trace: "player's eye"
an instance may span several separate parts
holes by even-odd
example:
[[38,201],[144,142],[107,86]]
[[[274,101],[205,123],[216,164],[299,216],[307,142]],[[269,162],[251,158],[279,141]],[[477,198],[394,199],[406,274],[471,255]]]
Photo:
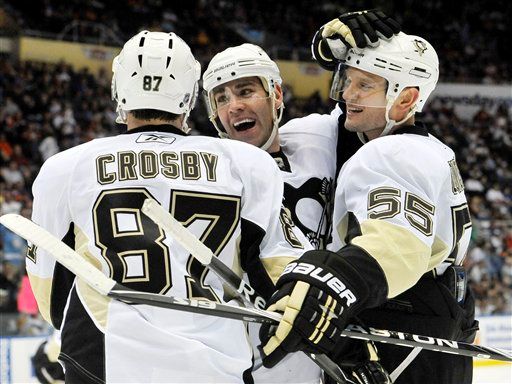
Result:
[[361,82],[359,85],[360,88],[364,91],[369,91],[374,89],[375,88],[374,84],[367,83],[365,82]]
[[245,87],[240,90],[239,95],[242,97],[250,97],[254,94],[254,90],[250,87]]
[[218,94],[216,95],[215,96],[215,101],[217,105],[217,106],[221,106],[226,104],[228,101],[228,99],[226,95],[224,94]]

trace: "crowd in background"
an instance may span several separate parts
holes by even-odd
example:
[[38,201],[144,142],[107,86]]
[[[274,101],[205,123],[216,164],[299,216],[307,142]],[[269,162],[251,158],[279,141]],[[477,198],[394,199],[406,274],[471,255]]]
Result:
[[[446,2],[437,0],[346,0],[342,2],[331,0],[313,2],[308,0],[297,0],[290,2],[239,0],[235,1],[217,0],[191,0],[179,2],[167,2],[163,0],[84,1],[76,0],[5,0],[5,7],[12,22],[5,22],[3,28],[6,33],[16,33],[36,30],[54,34],[60,38],[102,43],[117,46],[142,29],[170,31],[186,37],[195,54],[203,64],[217,52],[229,46],[248,41],[261,45],[275,58],[284,59],[289,58],[310,59],[309,44],[320,23],[328,21],[342,12],[373,8],[381,9],[399,21],[405,32],[426,37],[438,50],[442,70],[441,81],[500,83],[512,81],[512,54],[509,48],[509,40],[511,33],[512,3],[505,0],[489,0],[484,3],[476,0]],[[112,33],[105,35],[105,28]]]
[[[95,76],[86,69],[74,69],[65,63],[53,64],[17,61],[5,58],[0,61],[0,214],[17,213],[29,217],[31,213],[31,186],[43,161],[58,152],[95,138],[119,133],[125,128],[115,123],[116,116],[110,93],[110,73],[102,72]],[[465,262],[477,301],[477,313],[481,315],[512,313],[512,171],[509,163],[512,150],[512,104],[484,104],[473,113],[459,113],[453,100],[436,98],[420,117],[434,134],[454,149],[465,184],[473,225],[472,243]],[[76,1],[37,2],[20,25],[27,28],[42,15],[40,27],[55,33],[72,18],[84,18],[104,23],[108,20],[111,27],[128,35],[137,33],[129,15],[137,13],[140,28],[173,30],[184,36],[194,36],[191,40],[196,51],[200,53],[203,63],[225,45],[242,43],[244,39],[223,24],[236,20],[238,24],[250,25],[256,31],[265,28],[266,35],[278,36],[277,41],[306,46],[319,21],[336,11],[326,3],[308,12],[303,11],[309,2],[301,1],[290,10],[271,2],[190,1],[172,10],[165,10],[161,0],[146,1],[132,0],[117,3],[102,11],[100,0],[79,8]],[[386,11],[397,16],[405,28],[431,38],[435,47],[435,39],[443,39],[446,44],[439,44],[442,74],[445,80],[470,81],[474,79],[488,83],[510,83],[512,79],[511,62],[507,57],[510,53],[496,49],[493,55],[502,55],[500,59],[490,59],[491,52],[500,44],[500,32],[491,40],[488,36],[504,24],[504,13],[492,12],[492,6],[480,11],[471,0],[458,20],[448,19],[450,4],[443,4],[444,16],[437,1],[424,1],[414,12],[428,12],[419,20],[414,19],[408,6],[412,1],[394,1],[394,8]],[[26,243],[0,225],[0,313],[18,313],[12,332],[36,333],[45,329],[32,305],[19,299],[25,296],[24,258]],[[285,84],[285,120],[315,112],[326,113],[333,107],[316,93],[307,99],[297,99]],[[215,136],[216,132],[208,121],[204,104],[201,98],[189,120],[194,133]],[[110,19],[112,12],[123,12],[124,18]],[[343,3],[347,9],[354,9],[353,0]],[[438,28],[442,17],[446,19],[443,30]],[[12,6],[9,12],[17,18],[16,7]]]

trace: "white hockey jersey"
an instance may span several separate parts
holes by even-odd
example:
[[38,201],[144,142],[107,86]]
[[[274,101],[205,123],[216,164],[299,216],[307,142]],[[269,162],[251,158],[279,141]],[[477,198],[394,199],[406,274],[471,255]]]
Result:
[[[227,265],[242,275],[246,272],[252,285],[263,295],[273,293],[273,283],[287,263],[310,248],[305,237],[293,225],[282,208],[283,182],[275,162],[264,152],[248,144],[205,137],[186,136],[172,126],[149,126],[139,128],[118,136],[94,140],[51,157],[43,166],[33,186],[34,201],[33,220],[66,242],[108,276],[133,289],[181,297],[204,297],[221,302],[225,294],[222,281],[206,269],[140,211],[142,203],[147,196],[156,199],[201,240]],[[141,305],[130,305],[103,297],[68,272],[43,250],[31,248],[27,256],[27,268],[41,312],[45,318],[62,331],[62,348],[60,358],[96,382],[173,382],[236,383],[244,381],[244,374],[252,365],[252,351],[243,322]]]
[[[294,222],[308,238],[314,248],[324,248],[330,236],[333,192],[336,167],[336,152],[338,125],[338,118],[342,112],[338,106],[328,115],[313,114],[300,118],[293,119],[279,128],[279,134],[281,150],[272,154],[281,171],[284,182],[284,206],[289,212]],[[267,369],[261,365],[259,351],[255,350],[255,369],[253,376],[256,384],[261,383],[319,383],[321,372],[317,365],[301,352],[290,354],[281,362],[271,369]],[[258,334],[260,326],[250,323],[249,328],[254,345],[259,344]]]
[[337,184],[333,218],[333,242],[327,247],[335,252],[349,242],[363,249],[376,260],[384,272],[388,285],[388,298],[394,297],[414,285],[424,273],[432,270],[441,275],[450,264],[461,264],[469,244],[471,223],[462,181],[456,164],[454,152],[428,133],[426,129],[418,126],[401,128],[394,134],[373,140],[363,146],[341,169]]
[[308,238],[313,246],[318,249],[324,249],[330,237],[333,192],[336,167],[336,152],[338,125],[338,119],[342,112],[337,105],[334,110],[328,115],[313,114],[300,118],[293,119],[279,128],[279,134],[281,151],[272,155],[280,168],[285,183],[284,198],[284,205],[290,212],[294,222]]

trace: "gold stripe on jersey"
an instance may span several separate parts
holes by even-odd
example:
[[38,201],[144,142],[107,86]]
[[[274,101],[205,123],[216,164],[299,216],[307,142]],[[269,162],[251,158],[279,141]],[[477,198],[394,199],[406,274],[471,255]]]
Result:
[[[99,324],[101,327],[105,328],[107,324],[108,310],[108,304],[110,303],[110,299],[100,294],[79,279],[77,279],[77,285],[82,302],[95,322]],[[75,242],[75,250],[79,254],[96,268],[102,270],[100,261],[92,255],[88,248],[89,241],[88,237],[84,231],[76,225],[74,226]]]
[[437,236],[435,236],[434,241],[431,248],[431,257],[429,261],[428,270],[429,271],[439,266],[443,261],[447,261],[447,257],[448,257],[451,250],[451,246],[447,244],[441,239]]
[[76,281],[78,295],[83,305],[93,321],[102,328],[101,331],[105,332],[107,325],[108,313],[108,309],[111,299],[100,294],[78,277]]
[[28,275],[31,287],[37,302],[39,311],[44,319],[51,324],[51,317],[50,313],[51,299],[50,297],[52,289],[52,278],[42,278],[38,276],[28,273]]
[[428,271],[431,254],[431,249],[414,235],[410,230],[383,220],[369,219],[361,223],[361,230],[362,236],[355,237],[352,241],[352,244],[359,246],[374,257],[384,271],[388,285],[388,298],[392,298],[403,292],[414,285],[424,273]]
[[269,276],[275,285],[277,281],[287,264],[297,259],[295,258],[297,257],[282,256],[278,257],[272,257],[261,259],[263,265]]

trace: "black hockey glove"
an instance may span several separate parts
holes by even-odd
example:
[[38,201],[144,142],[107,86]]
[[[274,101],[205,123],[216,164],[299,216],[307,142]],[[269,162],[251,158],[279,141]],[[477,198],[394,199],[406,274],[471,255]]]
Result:
[[399,23],[392,18],[377,10],[366,10],[361,11],[345,13],[323,25],[315,34],[312,43],[312,50],[313,58],[325,69],[333,71],[337,62],[345,59],[347,53],[350,48],[364,48],[368,46],[378,46],[380,39],[389,39],[400,32],[401,28]]
[[[337,363],[350,379],[350,381],[359,384],[391,384],[392,381],[388,373],[380,363],[377,349],[374,343],[370,341],[364,341],[355,339],[343,338],[338,343],[333,354],[329,355],[332,360]],[[323,379],[325,384],[336,384],[331,378],[327,376]],[[354,319],[351,319],[351,323],[360,323]]]
[[[351,379],[357,383],[362,384],[392,384],[392,381],[388,373],[382,366],[378,361],[369,361],[360,364],[352,369],[351,375]],[[328,381],[325,382],[328,384]]]
[[64,383],[64,372],[62,366],[57,362],[50,361],[50,360],[45,350],[45,346],[47,343],[45,340],[38,348],[35,354],[32,358],[32,361],[34,368],[36,376],[39,382],[43,384],[49,384]]
[[286,354],[300,350],[310,353],[328,353],[333,351],[349,318],[363,308],[368,297],[369,291],[368,286],[351,264],[338,254],[330,251],[319,250],[306,252],[300,259],[287,265],[276,285],[278,289],[268,302],[268,310],[282,313],[283,317],[277,327],[264,325],[260,329],[261,350],[265,367],[271,368],[284,358]]

